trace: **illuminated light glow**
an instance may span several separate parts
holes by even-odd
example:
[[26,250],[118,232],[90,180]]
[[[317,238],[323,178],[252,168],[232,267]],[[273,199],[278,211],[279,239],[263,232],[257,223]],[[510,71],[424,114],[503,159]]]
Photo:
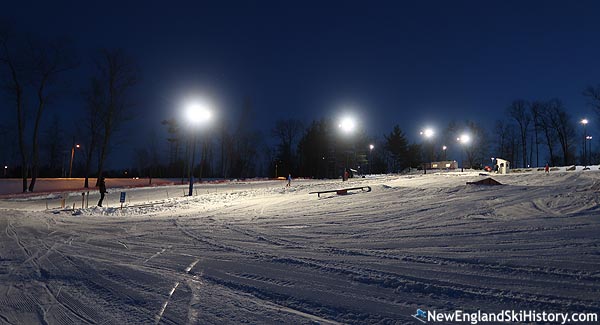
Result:
[[372,144],[370,144],[369,147],[370,150],[373,150],[374,149],[374,145]]
[[585,118],[581,120],[581,124],[585,124],[584,125],[588,124],[588,120]]
[[339,125],[339,129],[340,127],[344,132],[349,133],[353,131],[355,129],[356,125],[355,120],[351,117],[344,117],[341,121]]
[[198,124],[203,123],[209,121],[212,117],[212,113],[209,107],[206,103],[198,102],[192,102],[186,105],[185,114],[188,121],[194,124]]
[[425,136],[427,138],[431,138],[435,133],[433,129],[429,128],[426,129],[420,132],[420,134]]
[[76,148],[80,148],[80,144],[76,144],[75,146]]
[[471,139],[470,140],[470,136],[468,134],[465,134],[461,135],[458,139],[457,137],[457,141],[458,141],[464,144],[469,143]]
[[447,150],[447,146],[444,145],[442,148],[443,150]]

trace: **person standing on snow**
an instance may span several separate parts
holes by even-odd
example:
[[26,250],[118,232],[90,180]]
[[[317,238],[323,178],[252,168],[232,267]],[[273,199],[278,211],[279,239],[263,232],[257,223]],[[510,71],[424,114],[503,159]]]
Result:
[[292,173],[288,174],[287,180],[287,184],[286,187],[290,187],[291,185],[291,181],[292,179],[291,174]]
[[98,207],[102,207],[102,203],[105,196],[105,193],[107,193],[105,181],[105,179],[104,177],[100,177],[98,181],[98,185],[100,194],[100,199],[98,202]]
[[545,168],[546,169],[544,169],[546,174],[549,174],[549,167],[548,163],[546,163]]

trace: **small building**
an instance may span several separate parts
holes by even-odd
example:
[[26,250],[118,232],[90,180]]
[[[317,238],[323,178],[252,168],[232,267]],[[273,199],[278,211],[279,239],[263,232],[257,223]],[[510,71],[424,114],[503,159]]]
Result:
[[458,168],[458,166],[457,161],[439,161],[437,162],[425,163],[424,166],[427,169],[454,169]]
[[496,165],[493,170],[497,170],[497,173],[502,174],[506,174],[509,172],[510,168],[510,162],[506,160],[500,158],[496,158]]

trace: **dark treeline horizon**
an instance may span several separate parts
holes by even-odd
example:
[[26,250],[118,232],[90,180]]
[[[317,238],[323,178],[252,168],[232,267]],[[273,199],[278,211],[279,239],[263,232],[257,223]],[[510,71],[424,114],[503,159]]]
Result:
[[[187,179],[190,171],[191,148],[195,148],[196,162],[192,168],[195,178],[225,178],[286,177],[289,173],[296,177],[339,178],[347,168],[360,174],[377,173],[400,173],[409,168],[421,168],[425,162],[456,159],[461,167],[480,168],[494,163],[490,158],[497,157],[511,161],[513,167],[527,168],[532,167],[599,163],[598,149],[592,147],[591,131],[598,130],[598,123],[583,124],[558,98],[518,99],[505,104],[506,110],[494,113],[497,118],[494,127],[482,125],[475,116],[449,122],[429,139],[406,134],[398,120],[391,130],[377,130],[377,134],[366,134],[367,126],[358,119],[356,131],[344,135],[338,127],[338,121],[326,114],[307,123],[293,117],[280,119],[266,127],[251,123],[259,105],[249,97],[241,99],[240,114],[233,120],[216,119],[206,130],[190,130],[180,116],[172,116],[167,119],[157,117],[145,125],[136,125],[135,121],[142,113],[134,108],[141,104],[136,90],[145,80],[136,58],[123,49],[100,49],[90,57],[80,57],[70,41],[58,38],[49,40],[20,32],[14,25],[4,22],[0,26],[0,69],[2,117],[0,121],[0,158],[4,177],[19,177],[23,179],[23,191],[34,191],[37,177],[83,177],[87,188],[89,177],[162,177]],[[128,151],[133,153],[131,161],[115,168],[115,149],[121,147],[124,139],[143,131],[149,134],[142,143],[128,144]],[[60,110],[64,101],[78,103],[80,116],[75,127],[65,122]],[[598,117],[600,112],[600,84],[581,90]],[[468,133],[472,141],[465,144],[458,143],[456,138]],[[85,75],[83,83],[75,76],[73,70]],[[419,112],[405,112],[413,116]]]

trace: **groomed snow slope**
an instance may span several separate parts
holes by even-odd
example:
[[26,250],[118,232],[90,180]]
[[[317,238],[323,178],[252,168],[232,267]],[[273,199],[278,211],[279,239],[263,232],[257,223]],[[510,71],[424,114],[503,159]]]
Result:
[[[417,308],[442,311],[464,310],[493,312],[508,309],[554,312],[600,312],[600,171],[589,171],[493,175],[505,186],[476,186],[464,184],[484,178],[476,173],[452,173],[355,179],[348,182],[315,180],[294,181],[288,190],[282,182],[268,181],[198,186],[198,196],[181,198],[185,186],[176,186],[128,190],[129,208],[116,209],[119,189],[111,189],[108,208],[94,208],[72,211],[45,210],[46,199],[0,200],[0,322],[17,324],[126,323],[207,324],[238,323],[416,323],[412,316]],[[373,192],[318,196],[307,193],[317,190],[370,185]],[[78,202],[80,194],[74,193],[71,201]]]

